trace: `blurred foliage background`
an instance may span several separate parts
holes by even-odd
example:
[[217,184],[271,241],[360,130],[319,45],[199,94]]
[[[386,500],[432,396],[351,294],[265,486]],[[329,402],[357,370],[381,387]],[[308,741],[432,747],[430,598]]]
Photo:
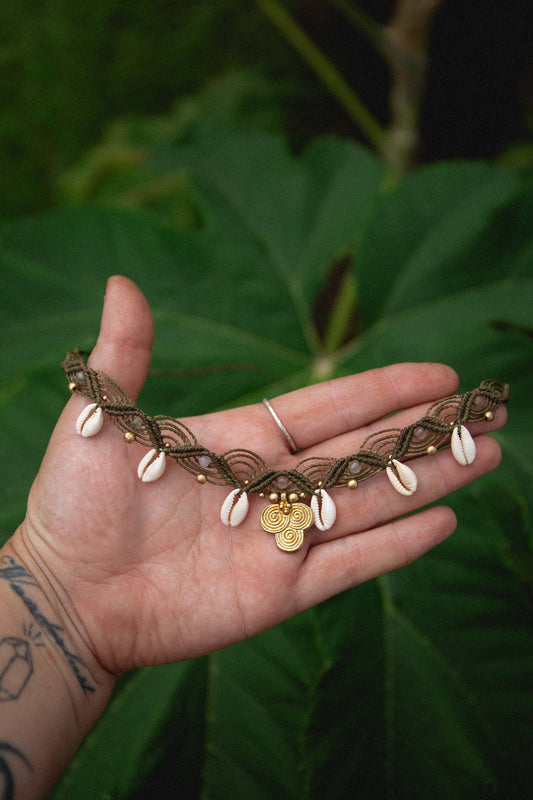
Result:
[[[60,201],[59,178],[102,138],[115,118],[167,114],[177,106],[186,106],[190,115],[198,93],[223,82],[217,101],[228,104],[227,92],[237,92],[242,81],[240,111],[263,126],[283,131],[296,150],[316,135],[335,132],[360,139],[360,131],[332,95],[269,20],[261,3],[245,0],[222,0],[208,4],[190,0],[96,0],[92,3],[64,0],[7,0],[0,10],[0,181],[0,214],[33,213]],[[531,56],[532,7],[528,0],[502,4],[496,0],[451,0],[423,5],[436,7],[423,34],[428,40],[423,51],[429,54],[426,97],[421,114],[421,162],[451,157],[499,157],[518,145],[530,143],[533,107],[533,68]],[[347,0],[293,0],[284,3],[302,28],[359,93],[363,101],[384,126],[390,119],[390,81],[388,67],[372,42],[376,25],[389,23],[395,8],[394,0],[363,0],[355,5]]]
[[255,400],[308,383],[402,360],[443,360],[458,369],[465,390],[487,376],[509,381],[512,391],[509,425],[498,435],[504,458],[498,472],[449,498],[460,520],[455,536],[415,564],[346,593],[259,636],[198,661],[143,670],[122,677],[112,702],[52,794],[54,800],[173,798],[415,799],[529,798],[533,683],[533,513],[530,406],[533,389],[533,115],[532,4],[527,0],[504,4],[493,0],[276,0],[201,2],[21,0],[0,7],[0,305],[0,422],[2,434],[0,533],[6,539],[24,514],[25,498],[66,395],[58,364],[70,346],[90,348],[96,336],[106,276],[120,271],[138,282],[153,307],[157,334],[153,376],[143,391],[142,405],[151,413],[190,414]]

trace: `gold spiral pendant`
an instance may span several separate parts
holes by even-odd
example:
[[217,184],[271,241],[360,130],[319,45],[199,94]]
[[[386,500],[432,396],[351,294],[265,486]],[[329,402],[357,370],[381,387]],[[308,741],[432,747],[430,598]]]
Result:
[[301,529],[298,530],[288,527],[283,531],[275,534],[276,545],[282,550],[289,552],[300,549],[304,541],[304,531]]
[[282,550],[290,552],[300,549],[304,541],[304,532],[314,523],[314,517],[310,508],[302,503],[288,501],[284,494],[279,502],[274,502],[263,510],[261,517],[262,528],[267,532],[275,534],[276,545]]
[[278,503],[267,506],[263,511],[261,517],[261,524],[264,530],[271,533],[278,534],[282,532],[289,524],[289,515],[283,512]]

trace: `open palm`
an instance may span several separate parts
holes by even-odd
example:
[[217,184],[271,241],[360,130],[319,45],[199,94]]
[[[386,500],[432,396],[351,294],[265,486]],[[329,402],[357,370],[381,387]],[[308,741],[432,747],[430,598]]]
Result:
[[[22,538],[29,553],[45,567],[52,585],[62,588],[63,604],[103,667],[113,672],[198,656],[259,632],[336,593],[382,573],[407,564],[452,533],[456,524],[452,510],[436,506],[408,517],[404,515],[443,496],[497,466],[500,456],[498,444],[489,437],[478,437],[476,462],[461,468],[446,451],[415,464],[420,489],[409,499],[393,491],[382,473],[354,491],[340,490],[334,494],[339,513],[334,527],[326,533],[311,528],[301,550],[290,554],[278,550],[272,536],[261,529],[259,519],[264,502],[254,496],[247,519],[239,527],[229,528],[220,522],[220,507],[230,487],[199,486],[190,475],[171,462],[161,480],[146,485],[137,479],[137,465],[145,451],[139,444],[126,445],[114,426],[108,424],[95,439],[83,440],[75,433],[75,420],[87,401],[74,395],[59,420],[30,497]],[[295,457],[263,404],[183,420],[203,444],[219,454],[234,447],[250,447],[275,469],[289,468],[308,455],[340,456],[357,450],[368,433],[385,426],[378,419],[400,409],[398,425],[408,424],[422,415],[429,402],[455,392],[458,380],[450,368],[433,364],[401,364],[309,387],[275,399],[276,410],[302,451]],[[109,280],[99,338],[89,364],[109,374],[135,399],[145,379],[151,358],[153,327],[149,307],[137,287],[123,276]],[[500,408],[493,422],[471,427],[474,434],[497,429],[505,422],[505,411]]]

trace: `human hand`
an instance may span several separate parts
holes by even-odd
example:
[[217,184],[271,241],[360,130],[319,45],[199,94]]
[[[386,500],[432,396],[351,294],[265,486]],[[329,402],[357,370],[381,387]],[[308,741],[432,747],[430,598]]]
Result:
[[[75,422],[86,401],[73,395],[58,423],[29,498],[27,517],[14,538],[13,547],[31,573],[33,564],[44,573],[63,607],[63,623],[87,644],[100,667],[113,674],[138,666],[176,661],[198,656],[253,635],[337,593],[383,573],[404,566],[452,534],[456,517],[448,507],[435,507],[404,517],[498,466],[501,451],[493,439],[479,434],[499,429],[505,422],[505,409],[499,408],[493,421],[468,426],[477,439],[477,459],[466,468],[457,464],[449,451],[413,461],[420,485],[415,495],[404,497],[393,491],[383,473],[360,485],[356,492],[334,490],[338,513],[334,527],[325,533],[311,528],[300,551],[283,553],[259,524],[263,501],[253,497],[247,520],[231,529],[220,522],[220,509],[229,487],[200,486],[186,472],[171,462],[161,480],[146,485],[137,478],[137,465],[145,451],[139,444],[126,445],[114,426],[106,425],[95,439],[83,440],[75,433]],[[401,364],[323,383],[279,397],[272,403],[302,452],[291,456],[286,441],[262,404],[182,420],[209,449],[221,453],[236,447],[252,447],[270,466],[287,470],[307,456],[338,456],[357,451],[368,434],[384,427],[382,417],[403,408],[393,425],[404,426],[421,417],[430,403],[455,392],[458,378],[450,368],[433,364]],[[135,399],[148,373],[154,329],[148,305],[137,287],[124,277],[113,277],[108,284],[100,334],[88,364],[110,375]]]

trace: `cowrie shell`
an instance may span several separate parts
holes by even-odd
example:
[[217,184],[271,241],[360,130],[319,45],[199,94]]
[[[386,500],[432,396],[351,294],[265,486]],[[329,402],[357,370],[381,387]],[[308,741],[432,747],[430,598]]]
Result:
[[389,480],[396,491],[405,496],[410,496],[417,490],[418,481],[415,473],[411,468],[395,459],[392,459],[392,463],[387,466],[386,470]]
[[322,531],[329,530],[335,522],[337,512],[335,503],[329,494],[325,490],[320,489],[312,496],[310,505],[314,516],[314,523],[317,528]]
[[91,437],[96,435],[101,430],[103,423],[103,411],[95,402],[86,406],[77,418],[76,425],[76,430],[78,434],[84,437]]
[[248,512],[249,502],[247,494],[239,489],[233,489],[226,498],[222,506],[220,514],[222,522],[226,525],[234,527],[240,524],[245,518]]
[[162,476],[166,467],[166,460],[165,453],[157,450],[158,449],[152,449],[148,451],[140,462],[138,468],[138,477],[144,482],[151,482],[156,480]]
[[453,428],[451,440],[451,447],[452,453],[457,462],[464,466],[471,464],[475,460],[476,452],[476,446],[473,438],[467,428],[463,424]]

